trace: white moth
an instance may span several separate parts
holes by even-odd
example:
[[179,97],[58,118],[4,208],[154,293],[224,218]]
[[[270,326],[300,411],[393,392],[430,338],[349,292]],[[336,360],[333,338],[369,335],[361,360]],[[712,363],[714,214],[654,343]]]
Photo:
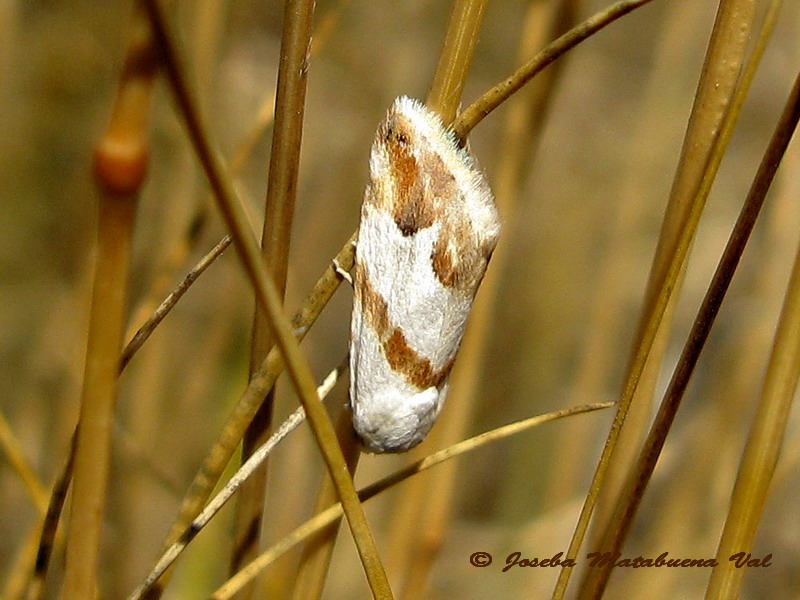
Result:
[[352,315],[350,353],[353,426],[367,449],[376,453],[406,451],[421,442],[430,430],[441,409],[447,390],[449,377],[473,299],[499,235],[500,223],[493,196],[486,180],[465,149],[460,148],[453,133],[444,127],[439,117],[411,98],[397,98],[378,128],[370,155],[370,176],[361,213],[354,274],[355,301]]

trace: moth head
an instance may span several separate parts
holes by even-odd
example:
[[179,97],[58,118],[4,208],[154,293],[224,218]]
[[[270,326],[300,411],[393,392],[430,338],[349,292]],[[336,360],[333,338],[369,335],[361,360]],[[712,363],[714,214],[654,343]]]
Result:
[[441,126],[438,118],[419,101],[402,95],[394,101],[378,128],[377,138],[384,143],[396,143],[403,147],[412,147],[418,144],[421,140],[430,136],[436,125]]
[[439,117],[417,100],[402,95],[395,100],[377,130],[371,158],[375,162],[372,166],[373,175],[383,172],[392,163],[415,161],[420,158],[420,153],[430,151],[435,139],[440,138],[443,134],[446,138],[451,135],[444,127]]
[[440,390],[432,387],[409,396],[398,390],[384,393],[378,402],[370,403],[368,409],[360,402],[353,407],[355,412],[353,422],[357,434],[368,451],[376,453],[385,453],[404,452],[420,443],[431,429],[441,407]]

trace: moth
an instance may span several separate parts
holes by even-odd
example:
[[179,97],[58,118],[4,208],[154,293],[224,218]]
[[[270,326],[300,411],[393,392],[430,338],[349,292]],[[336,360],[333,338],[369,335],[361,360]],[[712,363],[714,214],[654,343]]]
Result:
[[415,99],[398,97],[379,126],[371,150],[369,165],[370,175],[361,212],[353,280],[355,296],[351,324],[350,357],[351,376],[350,393],[354,428],[367,450],[378,453],[406,451],[421,442],[433,426],[447,394],[449,376],[462,338],[472,303],[498,238],[501,224],[492,193],[486,179],[466,149],[461,147],[452,131],[445,127],[439,117]]

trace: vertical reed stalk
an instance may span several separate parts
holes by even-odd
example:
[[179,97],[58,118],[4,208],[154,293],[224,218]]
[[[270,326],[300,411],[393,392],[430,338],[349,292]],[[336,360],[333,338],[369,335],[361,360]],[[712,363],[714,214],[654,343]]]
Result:
[[[800,118],[800,78],[799,74],[749,192],[694,323],[663,400],[635,466],[628,478],[613,516],[606,529],[599,547],[612,553],[618,551],[627,535],[676,414],[692,373],[729,286],[734,273],[761,209],[778,166]],[[581,591],[581,598],[600,598],[611,572],[610,565],[590,570]],[[782,373],[785,383],[788,373]]]
[[[609,518],[628,472],[635,460],[646,433],[654,402],[653,396],[671,335],[678,294],[673,292],[672,299],[665,307],[661,322],[631,400],[629,411],[619,434],[614,459],[610,465],[606,480],[597,501],[597,512],[592,526],[594,532],[601,532]],[[691,208],[691,202],[704,203],[705,197],[691,197],[681,190],[696,184],[695,179],[698,175],[696,161],[685,155],[678,167],[680,175],[676,174],[660,236],[659,245],[651,269],[649,286],[653,281],[655,265],[664,258],[659,255],[668,251],[667,247],[673,233],[667,229],[667,223],[677,220]],[[659,60],[659,69],[652,74],[651,89],[660,94],[665,80],[676,66],[678,57],[684,50],[684,45],[671,28],[678,20],[691,18],[697,8],[690,5],[677,3],[667,8],[673,13],[664,24],[664,43],[668,55]],[[710,141],[722,115],[700,109],[695,111],[705,115],[695,119],[696,132],[691,133],[692,125],[687,128],[686,140],[692,139],[696,153],[702,155],[711,151]],[[646,114],[640,118],[643,145],[653,145],[656,138],[652,136],[652,121],[659,120],[662,115],[653,115],[652,120]],[[622,197],[624,202],[637,203],[636,191],[631,190]],[[733,81],[729,76],[725,81],[729,84],[719,91],[723,102],[727,101],[724,94],[729,92]],[[602,294],[608,294],[616,287],[608,281],[608,285],[598,284]],[[675,291],[681,291],[685,268],[676,280]],[[647,174],[640,170],[632,170],[630,177],[635,178]],[[625,233],[615,231],[614,239],[625,240]],[[616,256],[616,264],[623,264],[622,256]],[[695,106],[702,106],[703,102],[698,100]],[[604,316],[605,323],[611,320]],[[716,102],[716,98],[706,104]]]
[[[304,543],[292,595],[293,600],[318,600],[322,595],[341,521],[340,517]],[[355,473],[361,453],[360,442],[354,434],[351,413],[348,407],[341,405],[336,423],[337,436],[341,446],[351,475]],[[331,478],[326,476],[320,487],[312,514],[319,514],[338,502],[338,497]]]
[[[800,252],[799,248],[778,326],[761,396],[741,461],[728,512],[716,555],[717,565],[713,569],[705,596],[706,600],[720,600],[739,596],[745,570],[729,560],[733,554],[751,552],[783,442],[789,415],[800,374]],[[800,117],[800,74],[793,90],[792,124],[782,123],[786,128],[781,134],[790,136]]]
[[136,202],[145,177],[148,154],[148,121],[156,65],[149,26],[138,11],[134,14],[132,38],[108,127],[96,146],[94,168],[99,206],[96,263],[75,463],[72,506],[66,552],[64,596],[67,600],[88,600],[96,597],[103,520],[108,479],[114,407],[117,389],[118,365],[125,320],[125,303]]
[[[509,243],[501,238],[471,311],[469,322],[451,381],[447,412],[444,417],[448,419],[431,433],[439,447],[448,447],[466,438],[479,396],[479,385],[486,357],[485,348],[492,329],[492,316],[499,293],[503,273],[509,259],[506,249]],[[444,465],[438,473],[419,478],[419,483],[412,482],[409,491],[416,490],[418,505],[406,510],[423,523],[420,527],[406,528],[414,540],[408,549],[408,563],[402,579],[404,597],[411,598],[421,597],[438,553],[445,538],[456,499],[457,463]],[[524,171],[522,167],[535,150],[535,139],[542,126],[544,114],[560,71],[554,69],[529,86],[510,102],[495,190],[496,203],[505,223],[513,222],[517,207],[518,191]],[[556,5],[531,5],[519,48],[519,54],[522,62],[548,41],[571,26],[577,10],[577,1],[567,0]],[[435,486],[437,493],[432,496],[417,488]]]
[[4,414],[0,413],[0,447],[4,459],[8,462],[12,469],[22,481],[27,492],[40,515],[45,513],[47,506],[47,492],[35,472],[7,421]]
[[221,155],[209,134],[195,95],[191,89],[182,60],[173,36],[168,28],[163,8],[157,0],[143,0],[153,27],[176,101],[197,155],[205,171],[243,267],[255,291],[258,305],[268,313],[271,332],[286,362],[289,373],[300,398],[325,463],[335,484],[373,595],[381,599],[393,597],[372,533],[350,477],[330,419],[316,392],[316,386],[307,360],[297,343],[294,330],[282,311],[280,298],[265,265],[257,244],[251,233],[245,212]]
[[[446,125],[452,122],[458,109],[468,73],[479,37],[487,2],[483,0],[454,0],[452,10],[439,60],[426,101],[426,106],[438,114]],[[429,544],[430,537],[425,527],[409,527],[396,521],[412,514],[415,519],[424,519],[431,506],[421,507],[423,499],[432,500],[421,488],[430,484],[430,477],[421,477],[405,490],[398,500],[401,508],[395,512],[395,525],[392,532],[391,554],[389,560],[393,567],[396,579],[401,582],[401,595],[409,598],[407,586],[412,579],[417,578],[410,572],[424,555],[423,562],[429,564],[439,547],[439,543]],[[430,441],[438,440],[442,427],[441,423],[429,436]],[[421,456],[422,450],[412,451],[412,456]],[[449,498],[443,489],[438,496]],[[449,395],[451,403],[454,396],[451,390]],[[433,552],[426,552],[425,548],[433,548]]]
[[[573,560],[577,557],[615,452],[622,429],[674,291],[678,286],[696,227],[719,162],[712,163],[712,150],[720,157],[724,147],[716,144],[735,91],[753,16],[753,0],[721,0],[704,65],[678,168],[674,182],[658,248],[654,261],[640,330],[637,335],[627,377],[614,421],[610,430],[566,555]],[[553,595],[553,600],[561,600],[564,596],[573,568],[563,565]]]
[[[285,0],[280,59],[279,65],[272,144],[261,246],[266,265],[272,276],[282,301],[285,294],[291,233],[296,199],[309,57],[315,3],[311,0]],[[237,508],[231,569],[232,574],[257,555],[267,482],[267,465],[266,461],[242,488]],[[269,437],[274,401],[274,389],[262,404],[244,435],[242,455],[243,462]],[[256,372],[275,342],[266,315],[257,306],[255,314],[252,337],[250,367],[250,378]],[[242,598],[253,596],[254,588],[250,585],[243,593]]]
[[466,81],[466,77],[478,41],[487,0],[454,0],[451,16],[437,67],[426,102],[427,107],[438,114],[446,125],[452,122],[458,109]]

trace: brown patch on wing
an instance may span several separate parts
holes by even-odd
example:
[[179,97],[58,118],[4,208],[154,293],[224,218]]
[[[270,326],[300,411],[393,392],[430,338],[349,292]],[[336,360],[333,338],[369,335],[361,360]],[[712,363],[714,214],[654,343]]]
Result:
[[440,370],[436,371],[428,358],[422,356],[410,346],[402,330],[391,325],[388,314],[388,306],[385,300],[372,286],[362,267],[356,271],[357,295],[365,318],[376,333],[388,362],[391,368],[404,376],[409,383],[421,390],[439,386],[448,376],[453,366],[454,357],[445,364]]
[[469,293],[474,294],[484,274],[491,251],[487,254],[487,249],[477,245],[471,223],[462,220],[457,222],[450,221],[445,223],[431,253],[431,266],[439,282],[445,287]]
[[388,338],[383,341],[383,349],[388,362],[392,369],[405,375],[408,380],[420,389],[426,389],[431,386],[434,378],[434,372],[430,361],[420,356],[408,343],[403,332],[398,328],[394,328]]
[[434,199],[427,187],[425,178],[421,176],[420,159],[424,160],[425,156],[417,157],[412,149],[420,144],[410,126],[402,116],[394,114],[389,116],[384,124],[379,129],[378,135],[385,146],[388,157],[390,170],[390,187],[393,191],[393,203],[391,209],[394,220],[403,235],[408,236],[415,234],[418,230],[429,227],[433,224],[435,213]]
[[370,325],[378,334],[379,339],[383,337],[383,332],[389,329],[388,307],[386,301],[373,288],[366,275],[363,265],[357,260],[355,274],[355,288],[357,300],[359,300],[361,305],[362,311]]
[[435,244],[431,256],[432,268],[437,278],[444,287],[455,287],[457,273],[454,263],[454,258],[448,249],[444,239],[441,235]]
[[424,156],[425,170],[429,177],[428,184],[432,194],[437,199],[445,202],[439,202],[440,205],[459,199],[459,192],[455,177],[440,155],[432,151],[427,151]]

